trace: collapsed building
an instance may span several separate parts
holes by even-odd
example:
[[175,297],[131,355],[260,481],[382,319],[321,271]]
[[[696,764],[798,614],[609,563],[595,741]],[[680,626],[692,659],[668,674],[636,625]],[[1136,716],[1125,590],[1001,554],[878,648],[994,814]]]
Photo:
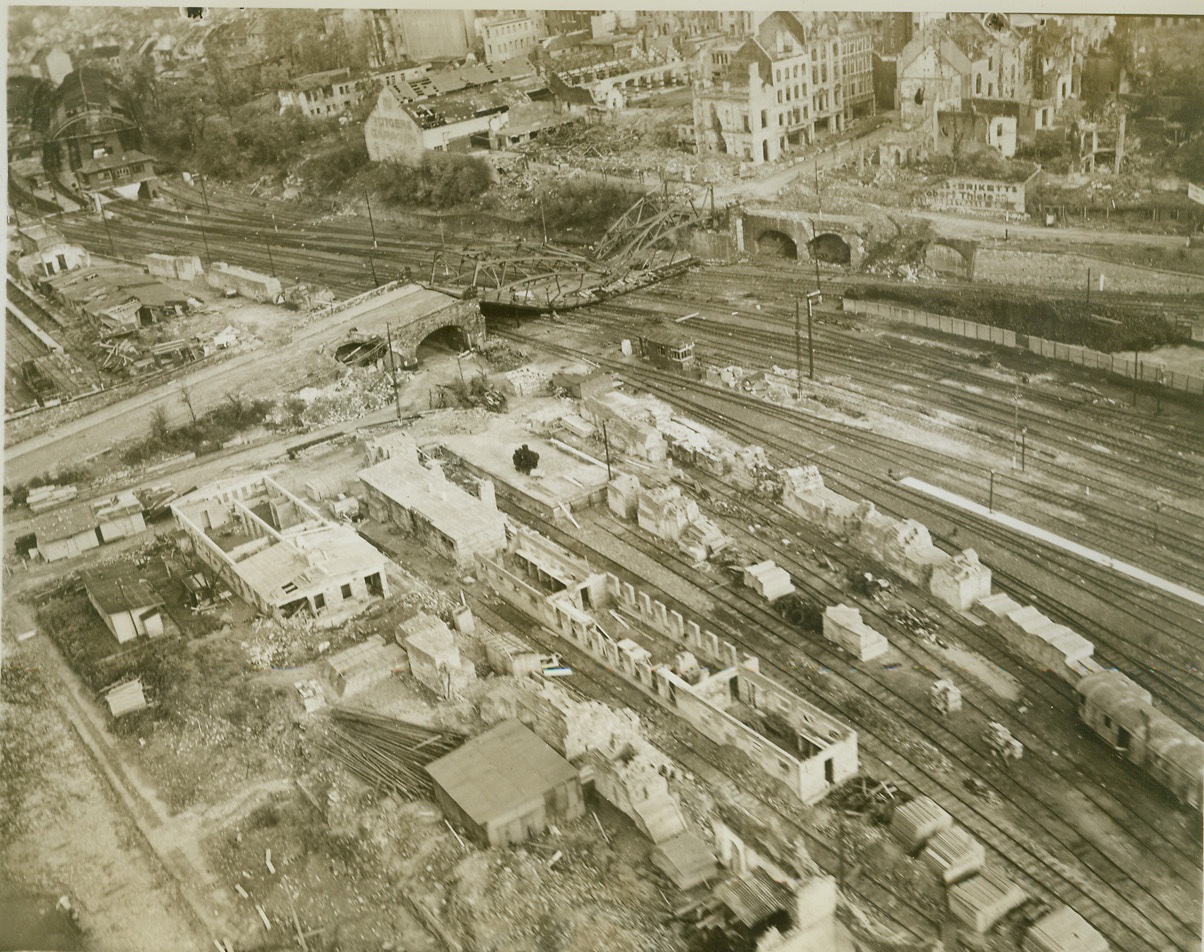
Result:
[[172,504],[173,517],[192,542],[194,554],[238,595],[266,615],[281,619],[303,610],[319,617],[363,608],[369,600],[388,595],[384,555],[347,526],[328,523],[314,509],[264,474],[207,486]]
[[817,466],[781,470],[783,486],[781,500],[783,508],[830,534],[853,543],[863,552],[917,586],[928,589],[936,598],[956,609],[963,610],[991,589],[991,571],[979,561],[976,553],[969,549],[952,556],[934,545],[926,527],[913,520],[899,520],[881,513],[868,500],[857,503],[825,486]]
[[[521,529],[498,556],[478,556],[478,574],[504,600],[677,714],[686,722],[718,744],[731,745],[744,752],[763,773],[781,782],[803,803],[813,803],[858,771],[857,733],[759,672],[759,662],[690,620],[612,575],[603,575],[532,531]],[[616,639],[605,631],[598,620],[611,610],[623,615],[623,638]],[[675,656],[673,664],[654,663],[652,652],[635,638]],[[720,667],[714,672],[698,664],[697,657]]]

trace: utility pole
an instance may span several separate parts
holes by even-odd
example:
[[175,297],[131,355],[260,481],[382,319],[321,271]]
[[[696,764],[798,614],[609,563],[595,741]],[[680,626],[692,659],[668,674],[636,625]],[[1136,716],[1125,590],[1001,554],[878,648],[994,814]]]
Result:
[[814,380],[814,359],[813,336],[813,308],[815,303],[822,303],[822,295],[818,290],[807,294],[808,328],[808,345],[809,379]]
[[1135,350],[1134,361],[1134,377],[1133,400],[1133,407],[1136,408],[1138,404],[1138,396],[1139,384],[1141,377],[1141,372],[1139,356],[1139,351]]
[[371,233],[372,235],[373,249],[377,249],[377,238],[374,225],[374,219],[371,207],[370,198],[367,191],[364,192],[369,216]]
[[116,258],[115,246],[112,238],[107,214],[101,204],[100,211],[102,221],[110,249],[111,257]]
[[796,395],[798,399],[802,400],[801,375],[801,350],[800,327],[800,308],[798,296],[796,294],[795,299],[794,319],[795,341]]
[[396,404],[397,418],[399,422],[402,416],[399,389],[397,378],[395,353],[393,348],[391,334],[391,326],[387,321],[386,325],[387,341],[389,352],[389,357],[390,369]]
[[992,469],[990,472],[990,480],[989,497],[988,508],[989,512],[993,512],[993,503],[994,487],[996,472]]
[[1086,295],[1086,305],[1087,317],[1090,318],[1090,299],[1091,277],[1091,270],[1089,267],[1087,270]]
[[276,271],[272,254],[270,238],[265,237],[266,245],[272,276],[276,277]]
[[818,158],[818,153],[815,159],[814,170],[815,188],[817,195],[817,202],[820,216],[822,214],[822,195],[820,189]]
[[212,258],[207,240],[207,234],[203,226],[200,226],[200,230],[205,250],[207,264],[212,265]]
[[1021,466],[1022,472],[1025,471],[1026,443],[1027,426],[1021,428],[1020,435],[1021,433]]
[[602,424],[607,471],[608,473],[608,482],[612,480],[611,458],[610,451],[607,427],[605,419]]
[[369,251],[368,260],[371,270],[373,282],[375,287],[379,287],[380,285],[375,268],[374,261],[374,257]]
[[205,176],[199,176],[201,184],[204,205],[206,214],[210,214],[210,207],[207,195],[207,189],[205,181]]
[[1018,415],[1020,400],[1020,391],[1018,385],[1013,396],[1014,408],[1013,441],[1012,442],[1012,468],[1015,469],[1016,463],[1016,456],[1019,428]]
[[543,235],[543,243],[546,247],[548,240],[545,211],[542,197],[539,202]]

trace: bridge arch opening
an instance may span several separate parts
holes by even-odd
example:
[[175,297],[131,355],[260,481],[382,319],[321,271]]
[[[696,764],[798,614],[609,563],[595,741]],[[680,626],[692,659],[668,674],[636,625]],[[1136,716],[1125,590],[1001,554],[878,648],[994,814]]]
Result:
[[758,254],[787,258],[797,261],[798,255],[797,243],[785,233],[774,230],[767,230],[759,235],[756,240],[756,247]]
[[417,344],[415,348],[415,355],[419,363],[431,358],[442,355],[457,354],[466,349],[468,345],[467,339],[464,329],[456,324],[448,324],[436,328],[425,335]]
[[808,243],[808,249],[813,259],[826,263],[846,265],[851,262],[851,250],[849,244],[837,234],[831,233],[824,233],[817,236]]
[[940,242],[933,242],[926,247],[924,253],[925,265],[940,274],[962,278],[970,278],[970,263],[964,252],[953,246]]

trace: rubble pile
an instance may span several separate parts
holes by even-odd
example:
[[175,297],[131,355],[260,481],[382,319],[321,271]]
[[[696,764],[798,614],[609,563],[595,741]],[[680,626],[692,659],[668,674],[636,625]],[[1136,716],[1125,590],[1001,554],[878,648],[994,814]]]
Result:
[[315,619],[306,613],[300,613],[283,622],[258,616],[252,623],[252,640],[240,642],[247,655],[249,665],[256,670],[270,670],[276,668],[297,666],[313,659],[318,653],[317,645],[320,637],[326,637],[324,630],[318,628]]
[[[324,387],[305,387],[291,397],[306,404],[300,415],[302,424],[308,426],[323,426],[355,419],[389,405],[394,398],[391,377],[387,371],[367,368],[350,368],[334,382]],[[287,422],[279,418],[283,412],[282,406],[272,415],[276,423]]]
[[490,338],[477,348],[477,352],[489,362],[494,370],[503,372],[513,370],[527,364],[530,358],[528,351],[520,345],[506,340],[495,338]]

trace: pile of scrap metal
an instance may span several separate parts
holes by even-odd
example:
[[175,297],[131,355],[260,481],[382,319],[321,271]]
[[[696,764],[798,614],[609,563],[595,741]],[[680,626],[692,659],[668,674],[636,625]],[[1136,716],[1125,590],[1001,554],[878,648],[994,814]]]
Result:
[[423,768],[461,745],[465,738],[459,733],[443,730],[437,730],[359,709],[336,707],[333,711],[333,728],[322,744],[349,771],[371,787],[393,790],[412,798],[428,796],[432,788],[431,781]]
[[891,781],[878,781],[860,774],[848,783],[832,792],[829,797],[829,803],[844,814],[854,816],[868,816],[876,822],[882,824],[888,823],[896,810],[913,799],[913,795],[901,789]]

